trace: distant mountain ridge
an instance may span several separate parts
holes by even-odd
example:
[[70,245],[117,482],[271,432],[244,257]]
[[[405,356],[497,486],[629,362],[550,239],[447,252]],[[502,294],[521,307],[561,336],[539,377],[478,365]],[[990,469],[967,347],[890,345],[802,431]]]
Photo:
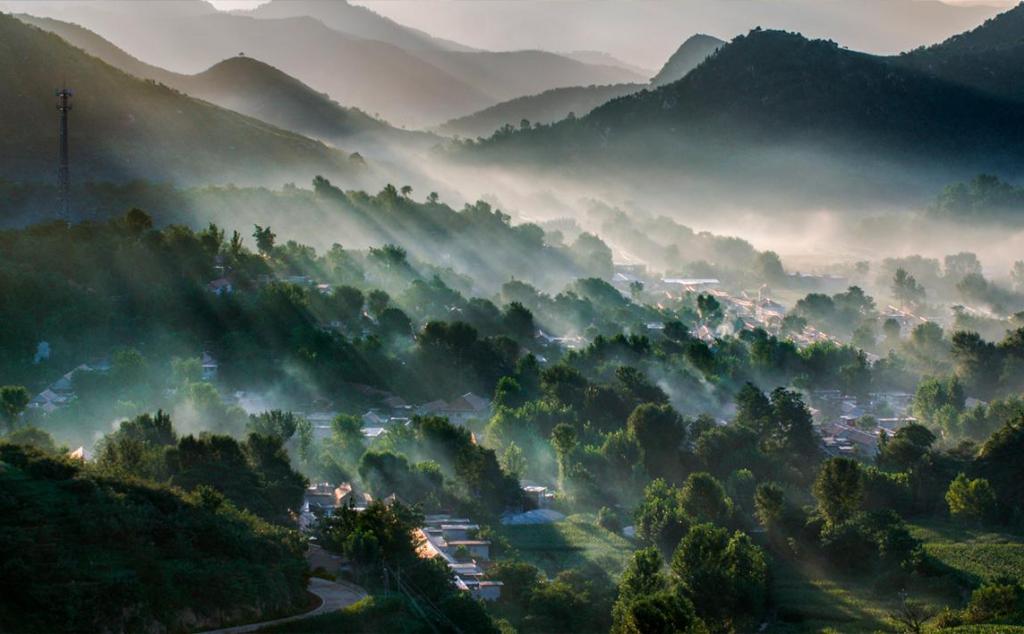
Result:
[[190,97],[161,85],[133,77],[73,47],[57,36],[0,13],[0,82],[10,95],[0,102],[0,177],[12,180],[51,180],[56,170],[57,120],[52,91],[65,79],[76,92],[71,115],[70,139],[73,177],[78,181],[147,179],[185,184],[218,183],[269,183],[308,179],[311,174],[330,173],[355,177],[359,169],[348,156],[310,139]]
[[727,43],[715,37],[703,34],[696,34],[687,39],[651,80],[652,86],[660,86],[680,80],[709,56]]
[[294,78],[267,64],[247,56],[238,56],[227,59],[196,75],[175,73],[141,62],[89,30],[74,24],[48,18],[19,15],[18,19],[58,35],[70,43],[114,66],[137,77],[158,81],[187,94],[282,128],[357,151],[364,151],[366,145],[382,141],[402,141],[408,143],[432,143],[427,134],[399,130],[357,109],[343,107]]
[[[604,171],[685,168],[719,178],[740,164],[749,178],[762,180],[770,187],[787,187],[784,163],[756,159],[767,154],[799,159],[800,164],[819,165],[827,162],[845,165],[834,177],[852,182],[901,179],[911,191],[922,175],[930,173],[941,183],[952,174],[975,174],[978,170],[1019,171],[1024,159],[1024,105],[940,79],[884,58],[842,49],[837,44],[785,32],[756,30],[735,39],[679,81],[651,91],[643,91],[611,101],[578,120],[498,135],[464,151],[470,156],[507,163],[600,166]],[[900,164],[914,172],[893,171]],[[825,183],[807,182],[811,188]],[[933,181],[921,188],[935,188]]]
[[509,100],[470,115],[449,121],[437,129],[443,134],[472,138],[489,136],[504,125],[520,126],[523,120],[536,124],[547,124],[559,121],[571,115],[584,116],[597,107],[613,99],[645,89],[646,84],[616,84],[607,86],[584,86],[553,89],[542,93]]
[[[395,123],[418,127],[435,125],[515,97],[564,86],[630,82],[643,78],[621,67],[596,65],[541,51],[479,52],[435,39],[376,16],[364,8],[330,2],[294,2],[272,3],[262,10],[243,15],[205,11],[210,6],[195,0],[181,0],[178,12],[173,5],[154,19],[146,4],[96,1],[60,4],[9,0],[0,4],[19,12],[79,23],[140,60],[179,72],[196,73],[240,52],[263,61],[338,101]],[[323,20],[335,23],[346,18],[351,30],[365,29],[382,40],[331,28]]]
[[895,58],[896,63],[922,71],[955,83],[979,89],[992,94],[1024,101],[1024,3],[1019,5],[989,20],[975,29],[955,36],[937,45],[920,48]]

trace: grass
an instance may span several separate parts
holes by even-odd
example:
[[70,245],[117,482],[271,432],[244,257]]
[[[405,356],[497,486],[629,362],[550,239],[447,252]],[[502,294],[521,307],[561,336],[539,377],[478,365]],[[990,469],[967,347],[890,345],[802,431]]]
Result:
[[[871,578],[848,577],[823,567],[816,567],[806,562],[776,562],[773,589],[779,619],[768,631],[787,633],[798,633],[831,631],[858,634],[893,630],[888,616],[899,606],[897,591],[876,589]],[[1000,577],[1009,577],[1024,583],[1024,535],[977,529],[965,529],[950,522],[929,520],[907,524],[913,535],[922,541],[926,551],[953,574],[972,586]],[[958,607],[962,598],[951,578],[922,578],[908,591],[912,597],[937,611],[945,606]],[[1007,626],[966,626],[942,631],[963,634],[992,634],[1004,632],[1024,633],[1024,629]]]
[[966,529],[948,522],[932,521],[912,524],[910,529],[916,538],[923,540],[927,553],[952,570],[959,572],[973,585],[1005,577],[1024,583],[1024,535],[996,532],[979,529]]
[[[777,609],[778,620],[767,631],[785,633],[802,633],[832,631],[855,634],[865,634],[890,630],[889,614],[894,613],[901,602],[896,591],[876,589],[871,578],[849,577],[803,562],[794,563],[778,561],[774,569],[773,595]],[[935,591],[913,592],[914,598],[922,601],[936,610],[949,603],[947,597]]]
[[636,547],[631,541],[596,525],[594,514],[578,514],[569,516],[563,521],[551,524],[520,526],[502,526],[499,531],[519,554],[521,559],[536,566],[552,577],[561,571],[595,565],[606,571],[613,578],[617,578],[623,571]]

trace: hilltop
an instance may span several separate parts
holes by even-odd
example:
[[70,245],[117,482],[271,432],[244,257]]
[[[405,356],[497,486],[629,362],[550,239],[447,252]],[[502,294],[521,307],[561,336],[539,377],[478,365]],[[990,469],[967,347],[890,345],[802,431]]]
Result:
[[[691,167],[723,182],[731,178],[754,179],[768,188],[779,188],[779,178],[804,165],[821,170],[826,163],[837,165],[840,172],[821,175],[810,187],[827,187],[829,179],[843,187],[860,187],[848,183],[897,182],[911,191],[924,191],[954,174],[971,174],[984,169],[1013,169],[1024,150],[1021,125],[1023,106],[905,68],[881,57],[845,50],[833,42],[809,39],[794,33],[756,30],[733,41],[678,82],[610,101],[579,120],[497,135],[470,150],[473,156],[487,155],[508,161],[548,161],[642,169],[646,166]],[[912,173],[892,172],[895,165],[918,170]],[[730,173],[726,166],[744,171]]]
[[318,142],[201,101],[154,82],[135,78],[73,47],[59,37],[23,23],[12,17],[0,14],[0,81],[12,96],[0,102],[0,155],[19,158],[15,161],[5,161],[0,169],[0,177],[12,179],[48,180],[54,172],[57,138],[53,91],[65,78],[76,91],[70,137],[75,179],[126,180],[140,178],[178,181],[184,183],[281,181],[308,178],[310,173],[351,173],[354,169],[347,156]]
[[[480,110],[507,99],[564,86],[629,82],[644,79],[633,72],[613,65],[596,65],[541,51],[488,52],[443,45],[425,35],[398,45],[392,42],[413,32],[392,23],[385,34],[378,32],[389,22],[381,18],[367,19],[367,10],[331,2],[279,3],[249,14],[208,13],[196,0],[181,1],[182,8],[153,13],[134,4],[99,0],[95,2],[65,4],[10,2],[2,4],[18,11],[74,22],[90,29],[141,60],[179,73],[194,74],[241,52],[265,62],[338,101],[399,125],[418,127],[432,125]],[[345,18],[349,14],[362,17],[354,21]],[[348,32],[335,26],[344,22]]]
[[595,108],[613,99],[645,89],[643,84],[615,84],[604,86],[582,86],[552,89],[539,94],[521,97],[504,102],[467,116],[451,120],[437,129],[444,134],[473,138],[491,135],[499,128],[505,125],[519,126],[524,119],[532,123],[552,123],[563,119],[570,115],[583,116]]
[[681,79],[692,70],[725,44],[723,40],[704,34],[697,34],[687,39],[667,61],[661,69],[651,80],[651,84],[655,86],[661,86]]
[[958,84],[978,89],[988,93],[1018,100],[1024,100],[1024,3],[987,21],[976,29],[957,35],[935,46],[917,49],[895,59],[896,63],[925,72]]
[[54,19],[19,15],[20,20],[54,33],[90,54],[132,75],[160,82],[187,94],[282,128],[361,152],[365,150],[364,143],[385,140],[399,140],[409,143],[435,142],[429,135],[399,130],[355,108],[347,108],[270,65],[250,57],[238,56],[227,59],[196,75],[176,73],[142,62],[98,35],[80,26]]

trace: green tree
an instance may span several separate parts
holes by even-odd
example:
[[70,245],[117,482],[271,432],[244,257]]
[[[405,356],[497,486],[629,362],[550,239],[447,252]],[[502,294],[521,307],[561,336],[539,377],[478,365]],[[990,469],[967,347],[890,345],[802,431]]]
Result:
[[969,479],[964,473],[960,473],[951,483],[945,497],[950,513],[954,518],[977,522],[991,521],[995,516],[997,509],[997,500],[994,490],[988,481],[982,478]]
[[28,391],[24,386],[7,385],[0,387],[0,412],[6,425],[9,430],[13,430],[16,425],[18,419],[27,407],[31,399]]
[[766,599],[768,569],[764,553],[744,533],[737,531],[731,535],[726,529],[707,524],[692,527],[680,543],[672,558],[671,571],[684,594],[692,601],[697,613],[709,626],[713,624],[739,630],[743,621],[759,615]]
[[710,523],[720,525],[725,525],[730,521],[733,510],[732,500],[728,497],[723,486],[714,477],[707,473],[702,472],[690,474],[681,488],[679,496],[679,503],[682,513],[694,524]]
[[570,466],[570,456],[578,442],[577,432],[573,426],[566,423],[560,423],[552,430],[551,441],[558,457],[559,473],[559,481],[563,489],[565,488]]
[[253,234],[259,253],[265,257],[269,257],[273,253],[275,244],[276,236],[268,225],[266,228],[259,225],[254,225],[254,230]]
[[861,509],[864,499],[864,477],[860,465],[852,459],[839,457],[829,459],[822,464],[812,490],[817,502],[819,512],[830,524],[839,524],[849,519]]

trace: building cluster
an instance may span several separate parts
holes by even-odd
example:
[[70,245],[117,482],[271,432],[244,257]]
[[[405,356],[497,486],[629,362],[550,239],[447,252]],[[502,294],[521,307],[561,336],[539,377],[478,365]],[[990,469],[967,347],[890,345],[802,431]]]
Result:
[[[473,420],[488,420],[492,413],[492,403],[487,399],[470,392],[450,400],[436,400],[418,405],[410,405],[400,397],[389,394],[381,399],[378,406],[370,409],[361,416],[362,432],[367,441],[372,441],[380,437],[389,429],[410,423],[413,416],[438,416],[447,418],[452,424],[462,426]],[[332,422],[339,412],[331,411],[320,411],[304,414],[313,426],[314,438],[320,442],[332,435]]]
[[110,362],[104,359],[86,364],[81,364],[63,375],[30,400],[28,407],[44,414],[49,414],[68,405],[77,399],[75,388],[76,377],[86,374],[97,373],[106,374],[110,369]]
[[[812,396],[817,407],[811,409],[818,424],[817,429],[822,438],[824,449],[829,455],[874,458],[878,453],[882,434],[890,437],[903,427],[917,421],[911,414],[912,394],[897,391],[872,393],[865,402],[853,397],[841,394],[839,390],[823,390],[815,392]],[[868,428],[862,423],[869,415],[874,424]]]
[[503,582],[486,579],[486,570],[490,562],[491,541],[477,539],[478,525],[465,518],[453,518],[446,514],[426,516],[423,526],[415,532],[419,542],[417,553],[424,558],[441,558],[447,565],[452,573],[456,586],[475,598],[490,601],[500,599]]

